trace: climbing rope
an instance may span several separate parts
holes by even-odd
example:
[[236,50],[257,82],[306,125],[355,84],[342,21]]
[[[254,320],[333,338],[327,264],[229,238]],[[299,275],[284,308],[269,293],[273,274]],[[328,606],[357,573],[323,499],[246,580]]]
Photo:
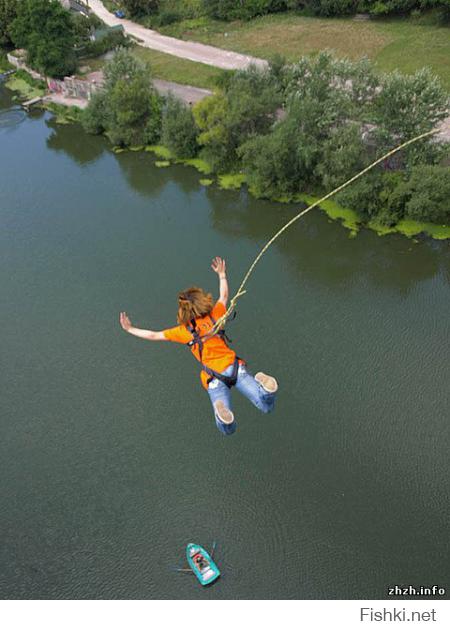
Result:
[[376,160],[350,179],[300,212],[295,216],[279,230],[271,238],[260,251],[249,268],[242,281],[235,295],[231,298],[229,307],[223,316],[218,319],[212,329],[210,334],[215,334],[219,329],[223,327],[233,311],[237,301],[240,297],[246,293],[245,286],[249,278],[260,259],[276,239],[294,223],[303,216],[322,203],[348,186],[380,163],[384,161],[397,152],[410,145],[422,139],[438,132],[438,130],[433,130],[417,136],[403,143]]

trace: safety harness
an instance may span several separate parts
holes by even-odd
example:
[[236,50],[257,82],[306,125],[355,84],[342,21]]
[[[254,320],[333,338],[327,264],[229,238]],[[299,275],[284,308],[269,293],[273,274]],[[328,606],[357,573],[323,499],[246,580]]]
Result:
[[[198,345],[200,361],[202,368],[209,376],[207,381],[208,385],[215,377],[222,382],[229,388],[230,388],[236,385],[239,365],[239,358],[236,356],[232,365],[233,369],[232,374],[229,376],[222,374],[205,365],[202,358],[204,343],[215,336],[219,336],[225,343],[227,345],[232,342],[226,334],[225,330],[221,329],[213,335],[206,334],[203,338],[197,327],[195,319],[193,319],[187,327],[193,338],[187,344],[191,349]],[[212,328],[216,325],[216,320],[210,314],[209,317],[212,323]]]

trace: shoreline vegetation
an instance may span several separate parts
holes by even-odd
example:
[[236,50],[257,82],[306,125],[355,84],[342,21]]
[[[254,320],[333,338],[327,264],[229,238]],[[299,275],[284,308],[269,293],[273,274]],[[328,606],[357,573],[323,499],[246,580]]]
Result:
[[[375,232],[380,236],[397,233],[411,239],[418,236],[425,235],[436,240],[443,240],[450,239],[450,226],[421,221],[401,220],[394,226],[388,226],[374,221],[364,222],[361,216],[354,210],[338,203],[331,199],[322,203],[318,208],[332,220],[339,222],[341,226],[348,230],[350,237],[355,237],[360,230],[366,228]],[[199,158],[177,158],[168,147],[159,144],[122,146],[114,145],[110,138],[112,152],[116,154],[142,151],[150,153],[154,156],[154,166],[164,168],[174,165],[182,165],[194,168],[203,176],[199,178],[199,185],[206,187],[216,184],[222,190],[239,190],[242,186],[247,185],[248,193],[257,198],[261,197],[247,182],[243,172],[215,174],[211,165],[206,160]],[[24,100],[38,96],[44,96],[45,90],[39,83],[24,71],[20,71],[19,77],[16,72],[3,85],[17,94],[17,100]],[[54,114],[56,124],[81,124],[82,111],[75,107],[68,107],[51,103],[43,103],[42,108]],[[268,199],[278,203],[291,204],[302,203],[309,206],[321,197],[303,193],[291,195],[274,196]]]
[[[313,54],[299,57],[296,47],[292,57],[273,56],[265,67],[231,71],[210,70],[198,80],[214,83],[214,92],[193,105],[184,92],[180,100],[172,94],[158,92],[148,55],[138,55],[120,25],[106,28],[95,14],[78,15],[65,9],[58,0],[11,0],[6,11],[0,4],[0,46],[25,48],[27,65],[42,75],[55,78],[90,70],[81,61],[90,59],[99,70],[102,64],[99,56],[109,52],[102,68],[102,82],[96,84],[83,111],[46,102],[42,105],[55,113],[57,123],[79,122],[87,133],[106,135],[116,152],[146,150],[155,154],[155,167],[164,168],[175,162],[197,167],[205,186],[215,182],[223,189],[238,189],[245,184],[254,197],[289,203],[308,203],[322,197],[395,147],[444,123],[439,140],[429,137],[400,151],[322,205],[330,218],[337,219],[354,235],[364,225],[381,234],[400,232],[409,236],[425,232],[436,238],[450,238],[450,143],[446,127],[449,115],[449,94],[438,76],[425,67],[412,73],[383,72],[367,57],[361,57],[357,41],[346,57],[324,49],[323,41]],[[239,21],[238,31],[259,28],[260,20],[281,20],[289,40],[290,9],[300,9],[304,20],[304,3],[277,1],[275,10],[272,0],[252,0],[245,4],[234,0],[195,0],[200,19],[230,25],[230,34]],[[127,14],[141,22],[148,19],[160,28],[182,28],[193,7],[191,0],[122,0]],[[332,16],[352,15],[365,4],[368,12],[379,17],[382,3],[367,0],[307,0],[310,21],[320,19],[334,29]],[[431,0],[409,0],[405,29],[415,21],[439,15],[445,24],[447,0],[432,0],[436,13],[428,13]],[[27,99],[45,95],[45,83],[33,79],[21,68],[6,84]],[[405,14],[403,3],[391,0],[383,12]],[[179,70],[183,76],[189,70],[180,59]],[[266,50],[277,51],[274,39]],[[167,72],[167,58],[160,61]]]

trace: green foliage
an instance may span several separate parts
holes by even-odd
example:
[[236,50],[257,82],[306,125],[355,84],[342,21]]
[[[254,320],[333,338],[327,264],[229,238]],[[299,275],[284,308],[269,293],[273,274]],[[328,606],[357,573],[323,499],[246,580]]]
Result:
[[225,20],[234,20],[239,19],[246,20],[251,19],[257,16],[286,10],[289,3],[284,0],[203,0],[204,9],[207,15],[216,19]]
[[244,0],[203,0],[203,7],[206,14],[213,18],[221,20],[248,20],[261,15],[283,11],[300,9],[306,14],[328,17],[353,14],[359,11],[368,12],[375,16],[383,16],[391,14],[408,14],[430,8],[438,8],[447,19],[450,15],[450,0]]
[[344,205],[357,211],[367,219],[375,219],[378,223],[391,226],[404,219],[409,219],[417,221],[427,221],[437,223],[450,223],[450,168],[437,165],[420,165],[412,168],[410,172],[384,173],[380,170],[366,175],[337,196],[337,200]]
[[61,77],[74,72],[76,68],[74,49],[75,39],[75,29],[70,13],[56,0],[21,0],[17,7],[17,15],[10,28],[10,34],[15,46],[27,49],[27,60],[31,67],[44,74],[56,77]]
[[74,34],[77,47],[83,45],[88,41],[92,31],[97,28],[101,28],[103,24],[99,18],[95,14],[91,13],[87,16],[85,14],[77,13],[73,13],[71,16],[74,29]]
[[194,158],[198,151],[197,134],[197,130],[194,118],[191,109],[178,99],[170,95],[167,99],[163,114],[161,140],[163,145],[167,147],[178,158]]
[[436,165],[421,165],[413,168],[405,189],[405,217],[411,219],[422,221],[424,220],[439,223],[450,224],[450,168]]
[[237,150],[251,135],[268,133],[275,119],[276,108],[281,104],[281,96],[274,81],[268,71],[261,71],[253,67],[246,71],[239,71],[228,76],[223,94],[218,94],[203,100],[194,107],[194,116],[200,131],[198,142],[204,146],[204,155],[206,160],[211,163],[215,170],[223,171],[235,167],[238,161]]
[[93,94],[89,102],[88,106],[83,112],[81,121],[84,129],[89,133],[94,134],[99,134],[104,132],[107,128],[106,115],[106,93],[102,91]]
[[307,173],[301,158],[296,151],[297,139],[295,131],[295,120],[290,118],[275,126],[273,133],[263,136],[257,136],[250,139],[239,148],[239,155],[242,160],[242,167],[247,177],[247,181],[252,192],[258,196],[271,198],[296,192],[305,188],[307,183]]
[[[437,78],[427,69],[423,69],[412,75],[403,75],[397,71],[383,76],[380,84],[381,90],[374,96],[372,108],[373,121],[376,125],[373,136],[381,151],[395,144],[399,144],[415,136],[434,129],[440,122],[448,116],[448,96]],[[430,141],[424,141],[413,145],[403,153],[406,163],[410,165],[426,161],[436,162],[441,158],[441,151],[439,145]]]
[[87,42],[83,48],[82,55],[84,57],[97,57],[102,55],[109,51],[120,47],[124,48],[130,46],[130,42],[121,31],[116,30],[112,31],[109,31],[106,36],[96,41],[92,42],[91,41]]
[[10,28],[17,14],[17,8],[20,0],[0,0],[0,46],[6,47],[11,46],[13,42],[10,33]]
[[359,0],[307,0],[306,4],[308,8],[312,10],[314,14],[320,15],[328,17],[329,16],[343,15],[355,13],[358,8]]
[[370,220],[378,216],[382,208],[382,202],[381,195],[384,183],[383,178],[383,173],[381,169],[377,169],[368,173],[348,187],[336,196],[336,201],[343,206],[353,209],[366,220]]
[[[329,191],[347,180],[374,159],[374,153],[380,155],[405,140],[434,128],[447,115],[447,98],[437,80],[427,71],[422,71],[411,77],[404,77],[398,73],[380,77],[376,75],[367,60],[356,62],[334,59],[327,53],[321,53],[314,59],[304,58],[292,66],[271,71],[281,79],[287,104],[285,116],[265,134],[252,134],[237,150],[251,190],[257,195],[266,197],[293,196],[312,190]],[[447,185],[437,186],[438,174],[444,180],[444,169],[434,165],[443,158],[445,147],[427,138],[354,183],[339,195],[339,203],[357,212],[367,220],[375,220],[378,224],[393,225],[405,218],[417,220],[443,220],[443,200],[447,194],[447,208],[450,203]],[[436,192],[436,202],[428,207],[424,201],[434,185]],[[421,169],[422,187],[419,192],[420,178],[415,169]]]
[[14,75],[16,79],[21,79],[25,82],[32,87],[37,89],[44,90],[47,88],[46,82],[38,79],[33,78],[29,73],[22,69],[17,69]]
[[0,72],[4,72],[13,68],[13,66],[8,62],[6,52],[0,49]]
[[122,4],[130,17],[139,17],[154,14],[158,12],[159,6],[159,0],[122,0]]
[[105,83],[104,90],[93,97],[84,113],[82,122],[85,129],[92,133],[106,132],[114,144],[125,146],[147,144],[152,144],[159,139],[161,127],[162,101],[151,84],[150,69],[122,48],[105,67]]
[[343,183],[364,167],[367,154],[362,138],[361,126],[350,123],[334,129],[333,129],[328,138],[322,144],[319,162],[315,170],[315,174],[319,179],[322,187],[327,190],[331,190]]

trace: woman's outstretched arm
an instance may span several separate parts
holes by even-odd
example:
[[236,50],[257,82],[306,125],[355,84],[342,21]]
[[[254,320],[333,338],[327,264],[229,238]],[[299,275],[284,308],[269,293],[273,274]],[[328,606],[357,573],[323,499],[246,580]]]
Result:
[[219,257],[215,257],[212,262],[211,267],[215,273],[217,273],[219,277],[219,288],[220,294],[218,302],[219,301],[226,307],[228,302],[229,294],[228,283],[226,275],[226,264],[225,260]]
[[125,312],[120,312],[120,324],[123,329],[127,332],[137,337],[148,340],[153,341],[167,341],[167,339],[162,331],[154,331],[137,328],[132,326],[131,322],[129,318]]

